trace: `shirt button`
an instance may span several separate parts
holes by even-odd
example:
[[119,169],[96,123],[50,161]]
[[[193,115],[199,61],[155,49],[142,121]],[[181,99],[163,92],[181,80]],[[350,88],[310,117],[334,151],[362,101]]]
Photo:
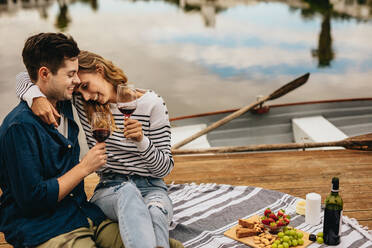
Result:
[[68,148],[68,149],[72,149],[70,148],[72,147],[69,143]]
[[71,196],[69,197],[74,197],[74,194],[72,193],[68,194]]

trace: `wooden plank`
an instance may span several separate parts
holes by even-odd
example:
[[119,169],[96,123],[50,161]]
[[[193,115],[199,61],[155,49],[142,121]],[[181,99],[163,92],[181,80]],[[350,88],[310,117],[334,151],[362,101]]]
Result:
[[365,226],[369,228],[369,230],[372,229],[372,220],[366,221],[362,220],[358,220],[359,224],[363,226]]
[[348,217],[357,219],[363,221],[372,221],[372,209],[352,210],[354,209],[350,210],[346,210],[344,211],[344,215],[348,216]]
[[86,177],[84,181],[85,185],[85,189],[87,196],[87,197],[89,200],[92,196],[95,188],[99,181],[99,178],[96,173],[93,173]]

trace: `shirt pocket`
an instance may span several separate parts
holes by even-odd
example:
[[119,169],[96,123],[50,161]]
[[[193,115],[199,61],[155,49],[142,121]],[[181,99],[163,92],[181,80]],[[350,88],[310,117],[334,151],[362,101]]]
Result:
[[57,137],[49,137],[44,143],[43,147],[40,151],[41,155],[41,162],[43,163],[45,171],[45,175],[44,176],[48,178],[56,176],[66,172],[70,169],[75,165],[73,159],[75,150],[73,145],[68,144],[67,142],[63,141]]

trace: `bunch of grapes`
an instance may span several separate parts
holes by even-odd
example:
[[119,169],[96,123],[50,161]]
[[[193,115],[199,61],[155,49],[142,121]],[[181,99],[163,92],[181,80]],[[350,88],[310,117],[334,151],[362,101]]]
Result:
[[299,245],[303,245],[304,243],[303,237],[303,233],[299,232],[295,229],[285,226],[287,227],[284,227],[282,232],[280,232],[277,234],[278,238],[279,239],[275,240],[271,247],[274,248],[285,248],[294,247]]

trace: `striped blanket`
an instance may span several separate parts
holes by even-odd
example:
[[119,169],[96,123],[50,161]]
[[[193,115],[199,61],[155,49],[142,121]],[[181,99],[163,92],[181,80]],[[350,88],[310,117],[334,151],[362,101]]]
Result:
[[[295,213],[296,202],[300,199],[277,191],[267,190],[262,188],[246,186],[240,186],[209,184],[171,184],[169,187],[169,193],[174,205],[174,216],[171,225],[170,235],[175,238],[183,242],[185,247],[211,248],[226,247],[247,247],[247,246],[224,236],[224,232],[237,224],[238,218],[248,218],[254,215],[261,215],[268,206],[273,210],[285,209],[287,213],[291,215],[291,225],[306,232],[315,234],[322,231],[322,223],[316,226],[306,225],[304,217]],[[361,248],[372,248],[372,237],[368,230],[358,225],[357,221],[344,216],[342,228],[342,243],[338,247],[346,248],[350,247]],[[323,247],[327,247],[313,242],[308,248]]]

